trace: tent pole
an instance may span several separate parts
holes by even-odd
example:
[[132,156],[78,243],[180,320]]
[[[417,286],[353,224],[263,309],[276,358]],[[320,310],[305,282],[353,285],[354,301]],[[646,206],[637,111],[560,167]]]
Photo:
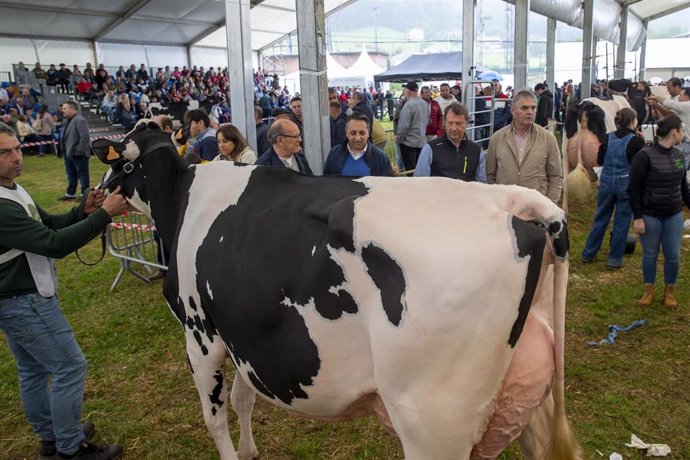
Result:
[[646,59],[647,37],[648,21],[644,20],[643,23],[643,38],[640,49],[639,68],[639,80],[643,82],[646,78]]
[[463,0],[463,28],[462,51],[462,81],[471,81],[475,76],[475,64],[474,60],[475,48],[475,14],[476,0]]
[[592,64],[594,60],[593,45],[594,40],[593,29],[593,8],[594,0],[584,0],[583,4],[584,10],[583,38],[582,69],[582,76],[580,88],[580,99],[583,100],[591,96],[592,68]]
[[302,92],[303,130],[302,135],[304,152],[314,174],[318,175],[322,173],[325,157],[330,149],[330,121],[328,108],[326,62],[326,38],[324,0],[316,0],[312,2],[300,1],[296,2],[300,81]]
[[528,19],[530,7],[530,0],[515,0],[515,6],[514,49],[514,87],[516,91],[527,87],[528,67],[528,39],[529,35],[528,28]]
[[[556,84],[555,77],[555,54],[556,34],[557,20],[552,18],[547,18],[547,31],[546,54],[546,81],[549,86],[549,89],[555,93]],[[553,119],[553,113],[549,115]]]
[[629,13],[629,9],[628,5],[623,5],[620,23],[620,30],[615,70],[615,78],[624,78],[625,74],[625,63],[627,44],[627,28]]
[[[232,2],[225,2],[228,66],[230,81],[230,92],[231,98],[230,102],[232,122],[244,135],[250,146],[256,151],[257,147],[256,136],[256,129],[254,117],[254,90],[251,49],[250,0],[237,0]],[[259,155],[264,152],[255,152]]]

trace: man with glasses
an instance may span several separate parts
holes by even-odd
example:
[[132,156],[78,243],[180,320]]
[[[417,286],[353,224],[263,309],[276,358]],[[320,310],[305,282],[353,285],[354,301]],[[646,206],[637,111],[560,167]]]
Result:
[[57,284],[53,258],[62,258],[86,244],[101,233],[112,217],[123,214],[127,209],[127,203],[122,195],[113,192],[106,198],[102,191],[90,190],[79,205],[62,215],[51,215],[44,211],[15,180],[23,172],[23,160],[19,141],[10,127],[0,122],[0,221],[4,222],[0,228],[0,327],[17,362],[20,394],[27,419],[40,440],[39,458],[112,459],[120,456],[123,447],[116,445],[97,446],[86,441],[95,429],[92,423],[81,424],[85,375],[87,363],[70,326],[61,311],[56,294]]
[[485,156],[481,151],[481,147],[476,143],[466,138],[465,134],[469,117],[467,109],[461,103],[457,102],[447,106],[444,112],[445,126],[445,134],[427,143],[422,150],[414,172],[414,177],[435,176],[447,177],[467,181],[486,182]]
[[292,120],[280,119],[273,123],[268,132],[268,136],[272,144],[271,149],[262,154],[257,160],[255,164],[258,165],[280,167],[286,167],[306,175],[313,175],[306,158],[302,153],[301,136],[299,128]]

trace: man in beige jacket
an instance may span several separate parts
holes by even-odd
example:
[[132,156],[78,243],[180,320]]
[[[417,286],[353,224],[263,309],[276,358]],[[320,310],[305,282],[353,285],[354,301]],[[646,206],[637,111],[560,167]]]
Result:
[[492,184],[518,185],[534,189],[545,195],[555,203],[559,202],[563,180],[561,156],[554,134],[534,123],[537,103],[536,95],[528,90],[521,90],[515,94],[511,108],[513,119],[511,124],[495,132],[490,139],[486,159],[487,183]]

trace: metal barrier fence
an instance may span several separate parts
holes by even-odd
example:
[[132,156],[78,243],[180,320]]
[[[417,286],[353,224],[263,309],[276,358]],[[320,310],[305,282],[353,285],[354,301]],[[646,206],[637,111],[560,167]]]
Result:
[[134,267],[141,265],[147,274],[151,274],[154,269],[167,270],[167,263],[155,231],[155,227],[146,215],[136,212],[130,212],[123,216],[117,217],[108,225],[106,233],[107,246],[110,254],[119,259],[120,263],[120,269],[109,290],[113,291],[126,271],[145,282],[149,282],[147,276]]
[[[471,80],[466,83],[464,88],[463,101],[469,113],[470,118],[466,132],[468,138],[481,145],[487,144],[493,133],[494,127],[494,114],[496,106],[495,89],[491,82],[479,80]],[[489,117],[489,123],[477,124],[477,115],[486,113]],[[476,101],[481,99],[486,102],[484,110],[477,110]],[[487,96],[482,93],[484,87],[491,87],[491,95]]]

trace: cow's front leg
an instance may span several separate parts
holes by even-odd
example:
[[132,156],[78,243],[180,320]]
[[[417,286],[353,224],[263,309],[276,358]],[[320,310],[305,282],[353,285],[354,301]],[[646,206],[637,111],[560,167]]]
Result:
[[258,451],[255,444],[252,432],[251,421],[251,416],[255,401],[255,393],[246,383],[241,376],[236,372],[231,392],[231,402],[233,410],[237,414],[240,426],[240,436],[238,448],[238,456],[240,460],[250,460],[258,457]]
[[214,334],[212,343],[204,337],[203,346],[198,342],[192,331],[185,329],[186,345],[189,362],[200,398],[204,417],[207,427],[213,438],[219,452],[221,460],[238,460],[229,434],[227,418],[227,391],[224,379],[223,370],[225,359],[225,350],[219,336]]

